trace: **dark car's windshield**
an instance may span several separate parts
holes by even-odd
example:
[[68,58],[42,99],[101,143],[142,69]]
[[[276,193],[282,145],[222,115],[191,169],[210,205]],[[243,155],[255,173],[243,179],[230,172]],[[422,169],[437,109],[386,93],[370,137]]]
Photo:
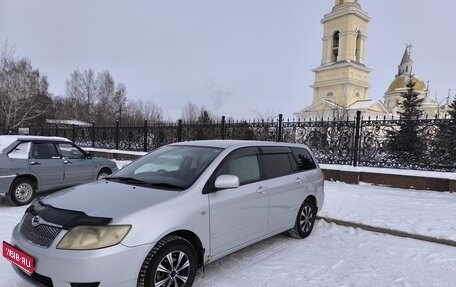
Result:
[[163,189],[181,190],[186,189],[191,186],[200,175],[222,150],[222,149],[210,147],[186,146],[168,146],[158,149],[125,167],[106,179],[125,183]]

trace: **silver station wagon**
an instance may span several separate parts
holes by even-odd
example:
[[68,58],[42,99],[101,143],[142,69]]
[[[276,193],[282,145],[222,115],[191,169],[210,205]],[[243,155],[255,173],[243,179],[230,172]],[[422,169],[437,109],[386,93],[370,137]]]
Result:
[[117,166],[115,162],[109,160],[98,158],[93,158],[91,154],[86,152],[67,139],[59,137],[21,136],[4,135],[0,137],[0,193],[6,194],[6,198],[14,205],[22,205],[29,204],[33,199],[36,191],[43,191],[66,187],[95,180],[95,179],[105,177],[113,172],[117,171]]
[[21,221],[14,229],[10,243],[3,242],[3,256],[13,263],[14,269],[27,280],[47,286],[62,287],[131,286],[164,287],[192,286],[197,270],[201,267],[228,254],[271,236],[286,231],[293,237],[302,238],[309,236],[313,228],[317,212],[322,206],[324,199],[324,180],[322,172],[310,150],[305,145],[268,142],[214,140],[176,143],[162,147],[132,163],[105,179],[59,191],[34,202],[26,211]]

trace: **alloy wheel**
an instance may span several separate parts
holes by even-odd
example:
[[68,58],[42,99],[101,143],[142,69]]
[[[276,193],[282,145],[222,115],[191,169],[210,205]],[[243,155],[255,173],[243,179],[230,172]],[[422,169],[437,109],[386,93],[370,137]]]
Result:
[[155,273],[154,280],[154,287],[179,287],[184,286],[188,279],[190,272],[190,263],[189,259],[185,253],[181,251],[176,250],[169,253],[161,260],[159,264]]
[[306,205],[302,210],[300,217],[300,227],[303,232],[307,233],[310,229],[312,225],[312,221],[313,215],[312,208],[308,205]]

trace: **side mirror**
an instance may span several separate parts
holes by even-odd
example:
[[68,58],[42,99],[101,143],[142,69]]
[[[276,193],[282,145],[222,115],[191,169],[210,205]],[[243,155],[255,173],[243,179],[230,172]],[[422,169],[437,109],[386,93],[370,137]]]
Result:
[[86,153],[86,155],[88,159],[92,159],[93,157],[93,153],[94,152],[90,151]]
[[216,189],[226,189],[235,188],[239,187],[240,183],[239,181],[239,177],[234,175],[221,175],[217,177],[217,178],[214,185]]

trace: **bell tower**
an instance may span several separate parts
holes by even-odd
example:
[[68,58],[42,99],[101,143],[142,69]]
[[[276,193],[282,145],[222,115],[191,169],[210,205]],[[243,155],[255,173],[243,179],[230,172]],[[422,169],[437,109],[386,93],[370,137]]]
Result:
[[368,75],[371,70],[365,66],[364,62],[365,58],[365,48],[367,25],[370,19],[366,12],[362,10],[358,0],[336,0],[331,12],[325,15],[321,21],[323,25],[322,52],[321,63],[319,67],[313,70],[315,77],[314,83],[311,87],[313,88],[313,103],[324,100],[334,103],[342,107],[347,107],[357,101],[363,100],[367,100],[367,91],[370,86],[368,80]]

